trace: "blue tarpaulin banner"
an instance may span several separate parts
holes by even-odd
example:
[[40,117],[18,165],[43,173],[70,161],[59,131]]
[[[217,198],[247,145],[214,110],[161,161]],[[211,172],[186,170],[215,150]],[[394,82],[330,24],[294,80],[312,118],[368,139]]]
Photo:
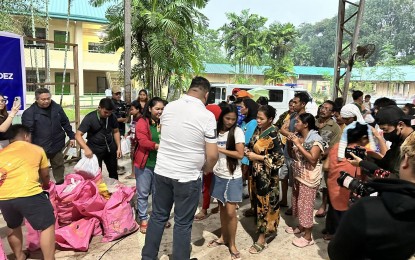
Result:
[[0,31],[0,92],[7,100],[7,109],[10,110],[13,104],[14,97],[20,97],[22,106],[20,110],[24,110],[26,93],[26,79],[24,59],[24,52],[23,37],[15,34]]

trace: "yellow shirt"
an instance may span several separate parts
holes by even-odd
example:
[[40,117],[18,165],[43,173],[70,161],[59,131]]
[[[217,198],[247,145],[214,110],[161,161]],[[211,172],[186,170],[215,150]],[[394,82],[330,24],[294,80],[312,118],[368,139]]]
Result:
[[44,150],[39,146],[23,141],[15,141],[2,150],[0,150],[0,200],[8,200],[23,197],[27,197],[36,195],[42,192],[39,181],[39,169],[48,168],[48,161]]

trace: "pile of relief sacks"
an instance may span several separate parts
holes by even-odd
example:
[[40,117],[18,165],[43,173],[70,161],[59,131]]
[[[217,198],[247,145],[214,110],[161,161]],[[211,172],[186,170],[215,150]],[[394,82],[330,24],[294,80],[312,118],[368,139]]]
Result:
[[[113,193],[109,192],[107,186],[103,180],[101,170],[98,165],[98,161],[94,154],[92,159],[83,158],[78,162],[74,168],[75,173],[67,175],[62,185],[55,185],[52,181],[47,191],[54,210],[56,220],[55,229],[56,243],[60,248],[78,251],[88,251],[89,244],[93,236],[103,235],[102,242],[107,242],[115,240],[138,230],[139,227],[135,220],[133,210],[130,203],[135,193],[136,188],[126,186],[120,183],[117,184]],[[33,229],[25,219],[25,225],[27,229],[26,243],[28,251],[34,251],[40,248],[39,242],[40,232]]]

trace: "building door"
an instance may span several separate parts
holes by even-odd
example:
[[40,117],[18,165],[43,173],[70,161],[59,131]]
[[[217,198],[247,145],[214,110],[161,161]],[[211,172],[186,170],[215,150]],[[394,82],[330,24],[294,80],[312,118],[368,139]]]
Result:
[[105,91],[107,88],[107,82],[106,77],[97,77],[97,93],[105,93]]

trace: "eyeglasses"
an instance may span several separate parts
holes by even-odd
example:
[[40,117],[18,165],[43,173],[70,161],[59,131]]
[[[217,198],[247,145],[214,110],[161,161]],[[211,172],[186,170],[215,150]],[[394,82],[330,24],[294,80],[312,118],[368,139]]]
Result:
[[0,103],[6,103],[8,101],[6,99],[2,99],[1,101],[0,99]]
[[121,93],[119,92],[115,93],[112,93],[116,95],[121,95]]

